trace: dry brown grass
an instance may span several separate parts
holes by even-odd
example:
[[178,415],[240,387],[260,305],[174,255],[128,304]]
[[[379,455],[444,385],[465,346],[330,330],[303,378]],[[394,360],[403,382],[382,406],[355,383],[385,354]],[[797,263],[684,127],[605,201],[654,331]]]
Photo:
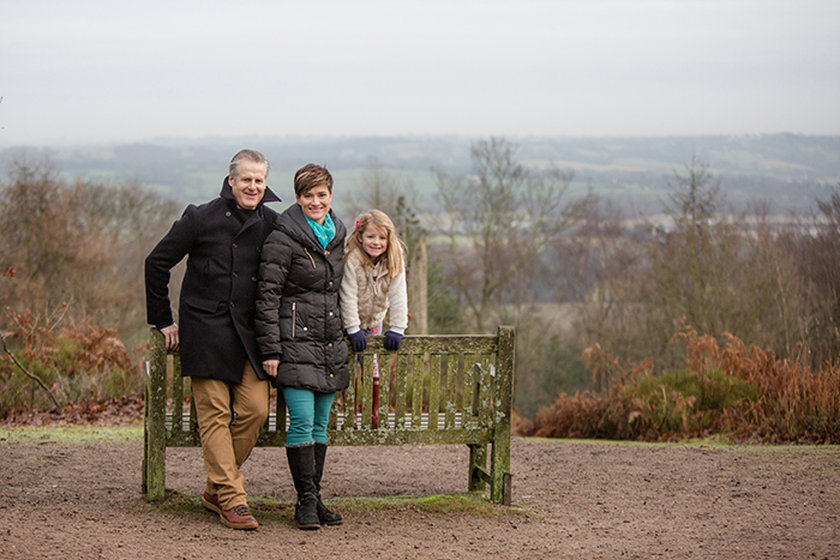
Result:
[[604,387],[600,393],[560,394],[551,407],[542,409],[532,421],[520,420],[515,424],[519,434],[547,437],[587,437],[616,439],[661,440],[717,435],[732,439],[766,442],[799,442],[840,443],[840,363],[827,363],[818,371],[812,371],[803,360],[778,359],[773,353],[753,345],[749,347],[732,334],[724,334],[722,345],[715,337],[699,334],[689,326],[684,326],[672,337],[671,344],[685,345],[685,370],[653,376],[653,361],[646,361],[633,368],[625,367],[596,344],[584,351],[584,359],[593,376],[594,385]]
[[7,322],[3,326],[9,329],[2,334],[8,342],[9,354],[0,355],[0,417],[15,409],[50,409],[54,403],[47,398],[48,394],[31,377],[37,377],[58,400],[60,405],[81,401],[121,398],[142,392],[142,373],[115,330],[97,327],[87,320],[67,321],[66,327],[58,328],[63,315],[45,317],[29,312],[18,312],[6,307]]

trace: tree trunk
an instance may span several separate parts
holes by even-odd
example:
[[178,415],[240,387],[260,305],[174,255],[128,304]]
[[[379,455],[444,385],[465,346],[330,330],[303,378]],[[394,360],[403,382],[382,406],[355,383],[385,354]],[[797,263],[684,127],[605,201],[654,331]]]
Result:
[[409,322],[407,334],[428,334],[427,291],[427,258],[425,245],[422,239],[418,239],[414,246],[412,253],[412,258],[407,271],[407,287]]

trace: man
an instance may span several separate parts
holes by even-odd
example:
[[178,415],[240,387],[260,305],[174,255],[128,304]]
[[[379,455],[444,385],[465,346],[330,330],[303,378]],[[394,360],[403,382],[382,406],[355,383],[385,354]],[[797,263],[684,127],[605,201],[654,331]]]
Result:
[[[261,245],[272,229],[277,213],[262,204],[280,200],[266,185],[269,163],[261,153],[243,149],[233,157],[219,197],[200,206],[190,205],[146,258],[145,267],[147,320],[164,335],[167,349],[180,349],[182,374],[191,378],[207,479],[202,505],[219,515],[223,524],[234,529],[255,529],[259,525],[248,509],[243,477],[239,469],[250,454],[268,414],[269,388],[254,335],[254,305],[259,273]],[[180,294],[179,325],[174,322],[169,297],[170,270],[187,255],[188,259]]]

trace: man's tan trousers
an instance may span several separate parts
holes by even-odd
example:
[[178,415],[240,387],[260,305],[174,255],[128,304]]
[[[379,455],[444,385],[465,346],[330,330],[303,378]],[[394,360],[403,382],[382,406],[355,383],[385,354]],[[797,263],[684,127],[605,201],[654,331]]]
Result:
[[206,492],[217,494],[222,509],[227,510],[237,505],[245,505],[247,495],[244,488],[244,478],[239,469],[250,454],[268,414],[269,404],[269,383],[258,379],[250,363],[245,363],[241,384],[236,384],[221,380],[195,377],[191,379],[204,460],[207,475]]

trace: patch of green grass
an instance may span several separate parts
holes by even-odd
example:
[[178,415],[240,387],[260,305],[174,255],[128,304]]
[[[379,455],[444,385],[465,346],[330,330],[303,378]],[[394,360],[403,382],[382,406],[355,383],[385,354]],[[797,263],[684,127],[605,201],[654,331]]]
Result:
[[[482,492],[468,492],[470,493],[448,494],[415,497],[410,496],[333,498],[325,500],[326,505],[346,515],[355,516],[374,514],[384,512],[408,512],[415,511],[438,514],[463,514],[483,516],[497,516],[509,514],[524,514],[523,510],[513,507],[498,506],[490,502]],[[249,496],[248,501],[250,509],[258,516],[261,522],[268,521],[291,522],[294,516],[294,502],[278,500],[274,498],[262,496]],[[164,500],[158,504],[160,509],[169,512],[197,513],[204,510],[199,496],[192,496],[167,488]]]
[[516,436],[515,439],[521,439],[528,442],[553,443],[568,443],[575,444],[598,445],[625,446],[641,446],[648,447],[681,445],[678,443],[641,441],[633,440],[602,439],[588,438],[562,438],[534,437]]
[[[249,508],[256,514],[261,523],[272,521],[276,522],[291,523],[294,517],[294,502],[284,502],[271,498],[255,496],[249,496],[248,501]],[[166,489],[164,500],[155,504],[160,510],[170,513],[198,514],[204,513],[216,515],[203,507],[200,496],[189,495],[173,489]]]
[[684,397],[694,397],[696,410],[712,410],[721,412],[730,408],[736,403],[743,400],[754,402],[759,398],[760,390],[748,382],[725,373],[719,368],[713,368],[705,372],[700,373],[687,369],[666,372],[657,377],[642,377],[636,382],[634,390],[638,395],[649,400],[651,394],[658,393],[662,385],[677,392]]
[[63,425],[61,426],[15,427],[0,427],[0,442],[45,442],[68,443],[104,442],[127,442],[142,441],[143,435],[143,425],[121,426],[87,426]]
[[840,449],[840,445],[824,444],[798,444],[794,443],[764,444],[741,443],[729,439],[722,435],[714,435],[707,437],[686,439],[675,442],[654,442],[627,440],[564,438],[527,437],[517,436],[513,439],[519,439],[526,442],[561,444],[577,444],[610,446],[675,447],[710,447],[734,450],[757,454],[775,454],[795,456],[805,451],[832,454],[837,454]]
[[417,497],[413,496],[364,497],[342,498],[335,498],[326,501],[339,509],[353,513],[366,513],[378,511],[410,510],[441,514],[462,513],[480,515],[498,515],[501,510],[489,501],[482,492],[468,492],[470,493],[447,494]]

